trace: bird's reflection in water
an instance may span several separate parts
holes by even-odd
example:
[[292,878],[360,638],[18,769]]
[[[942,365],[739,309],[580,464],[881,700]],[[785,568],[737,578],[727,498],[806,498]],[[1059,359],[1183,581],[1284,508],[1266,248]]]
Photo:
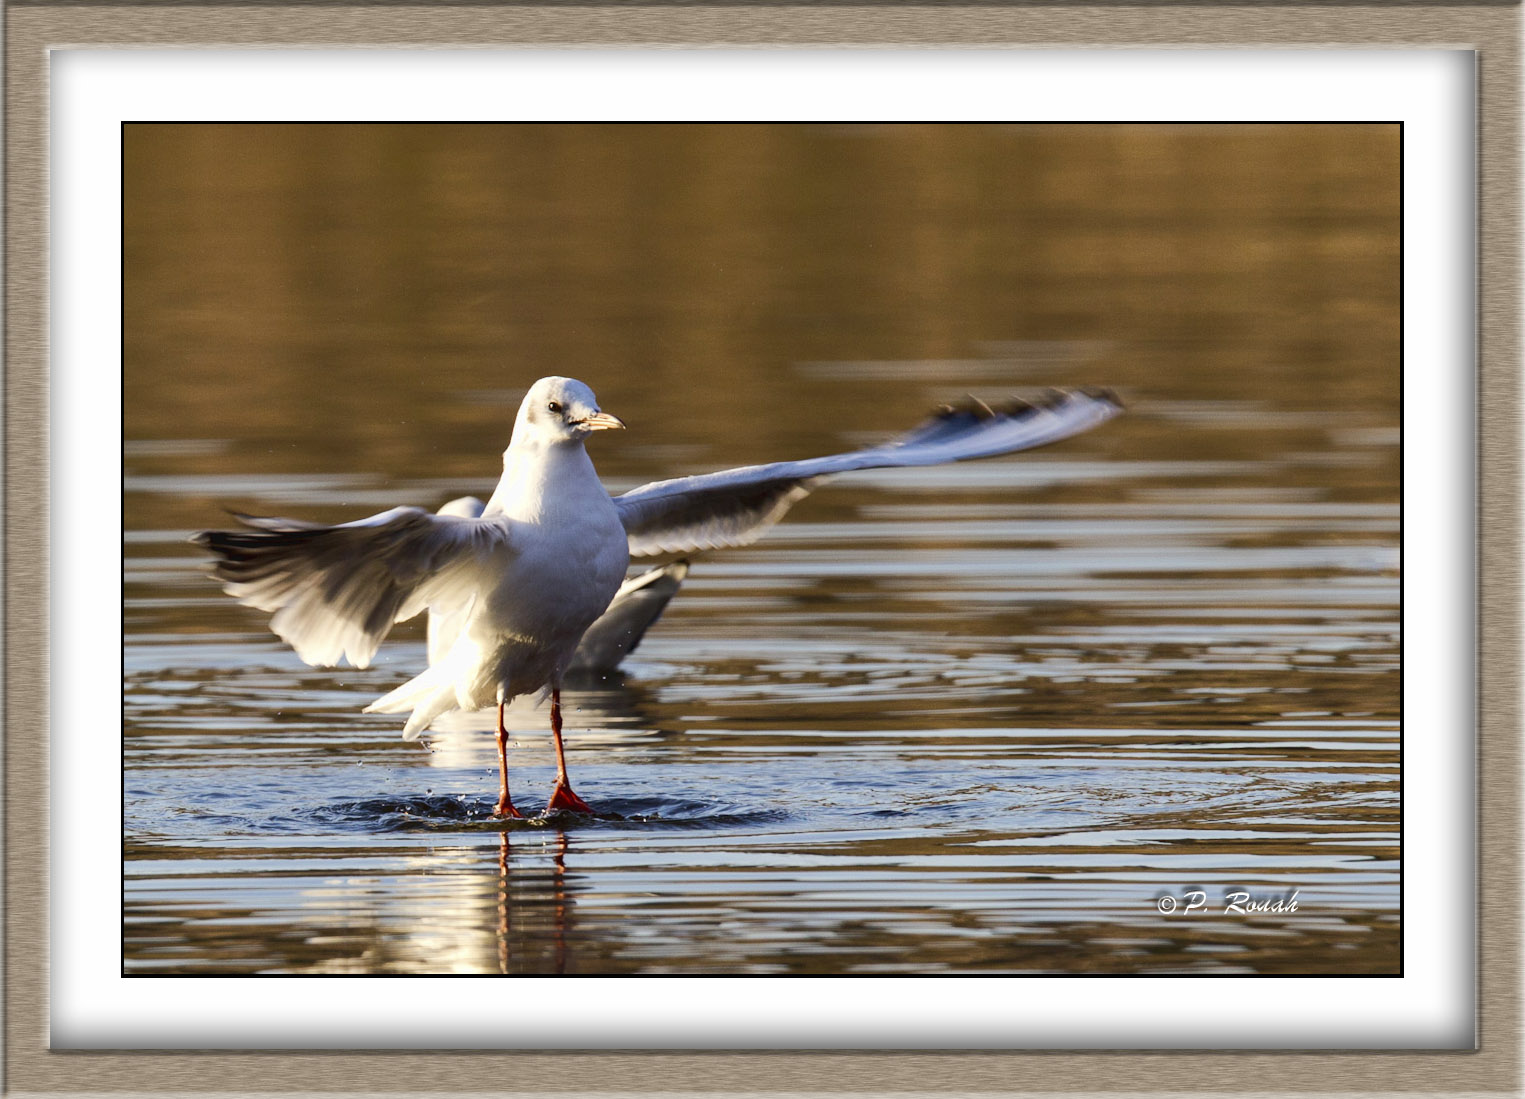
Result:
[[499,972],[507,975],[512,952],[510,941],[510,913],[509,862],[511,846],[508,832],[505,830],[499,837],[497,908],[497,944]]
[[[568,971],[575,879],[567,874],[567,855],[572,842],[567,832],[554,825],[547,827],[508,827],[498,833],[494,888],[496,968],[500,974],[560,974]],[[569,753],[587,752],[590,759],[647,752],[677,731],[668,726],[654,694],[618,670],[597,672],[578,669],[568,675],[563,700],[568,713],[566,732]],[[510,757],[510,777],[515,798],[532,814],[544,803],[545,790],[535,787],[550,760],[550,739],[543,732],[543,715],[533,699],[518,699],[508,712],[508,724],[516,733]],[[494,761],[490,714],[453,714],[436,725],[428,740],[430,766],[466,770],[486,768]],[[596,809],[601,806],[596,785],[586,794]]]
[[[567,886],[566,859],[569,843],[567,833],[557,830],[551,843],[552,868],[548,883],[540,874],[525,875],[521,859],[521,876],[516,888],[511,830],[505,830],[499,835],[497,894],[497,952],[499,973],[565,973],[567,968],[569,918],[572,906]],[[549,921],[539,917],[543,913],[548,913]]]
[[[567,874],[567,860],[574,838],[557,822],[503,822],[503,830],[479,835],[496,840],[496,850],[478,848],[478,871],[471,876],[473,894],[483,902],[481,915],[474,917],[475,970],[505,974],[555,974],[596,971],[608,961],[607,952],[587,937],[578,942],[573,921],[577,892],[590,887],[583,876]],[[563,695],[569,757],[642,765],[648,752],[660,754],[680,731],[654,691],[620,670],[593,671],[578,669],[568,674]],[[538,815],[549,793],[548,772],[553,761],[550,737],[545,733],[543,709],[533,699],[520,698],[509,709],[506,722],[514,734],[509,757],[513,796],[529,815]],[[437,723],[426,739],[429,767],[469,774],[495,770],[494,713],[451,714]],[[623,815],[654,811],[653,806],[611,796],[592,780],[585,794],[595,809]],[[440,888],[440,878],[427,878],[433,888]]]

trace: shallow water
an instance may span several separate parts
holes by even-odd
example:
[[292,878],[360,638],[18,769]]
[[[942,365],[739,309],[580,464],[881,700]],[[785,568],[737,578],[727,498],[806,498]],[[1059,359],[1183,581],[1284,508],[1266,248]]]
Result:
[[[124,601],[125,968],[132,973],[1397,973],[1399,964],[1399,559],[1395,140],[1368,128],[1045,128],[686,130],[147,128],[128,132]],[[498,822],[491,714],[453,718],[423,744],[400,741],[398,717],[358,711],[422,666],[422,629],[400,626],[370,670],[309,668],[207,578],[188,533],[223,521],[219,507],[333,520],[490,490],[518,394],[538,373],[581,375],[632,430],[594,440],[594,459],[615,492],[661,476],[844,449],[907,427],[938,400],[1049,383],[1115,385],[1131,406],[1123,418],[1049,450],[958,466],[858,474],[822,488],[756,546],[697,557],[682,592],[620,673],[567,691],[568,755],[576,789],[604,815]],[[512,788],[521,807],[544,803],[553,770],[545,710],[521,699],[510,714]],[[1296,911],[1225,913],[1225,895],[1242,890],[1260,904],[1296,896]]]

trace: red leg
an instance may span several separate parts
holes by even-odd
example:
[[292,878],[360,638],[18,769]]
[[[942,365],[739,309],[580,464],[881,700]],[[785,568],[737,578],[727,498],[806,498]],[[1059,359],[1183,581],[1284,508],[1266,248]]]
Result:
[[498,709],[498,721],[496,734],[498,759],[500,767],[500,789],[496,812],[497,817],[522,818],[522,814],[512,804],[509,791],[507,771],[506,752],[507,733],[504,724],[504,702],[500,702]]
[[578,812],[592,814],[593,809],[572,791],[567,775],[562,736],[562,723],[559,696],[559,688],[553,688],[552,695],[551,720],[557,763],[557,772],[555,785],[547,807],[547,812],[558,809],[563,809]]

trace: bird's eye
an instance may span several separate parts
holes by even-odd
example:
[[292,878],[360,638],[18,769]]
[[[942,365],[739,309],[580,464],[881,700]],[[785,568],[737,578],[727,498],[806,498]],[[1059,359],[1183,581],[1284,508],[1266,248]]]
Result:
[[562,405],[554,401],[550,401],[547,406],[548,411],[553,414],[560,414],[562,411]]

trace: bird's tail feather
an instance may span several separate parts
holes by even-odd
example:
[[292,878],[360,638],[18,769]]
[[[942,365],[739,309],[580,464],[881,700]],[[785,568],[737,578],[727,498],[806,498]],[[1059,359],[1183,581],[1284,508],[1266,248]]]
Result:
[[396,713],[411,710],[411,714],[404,726],[403,735],[404,740],[415,740],[437,717],[459,707],[456,691],[448,676],[442,674],[437,664],[365,707],[365,712]]

